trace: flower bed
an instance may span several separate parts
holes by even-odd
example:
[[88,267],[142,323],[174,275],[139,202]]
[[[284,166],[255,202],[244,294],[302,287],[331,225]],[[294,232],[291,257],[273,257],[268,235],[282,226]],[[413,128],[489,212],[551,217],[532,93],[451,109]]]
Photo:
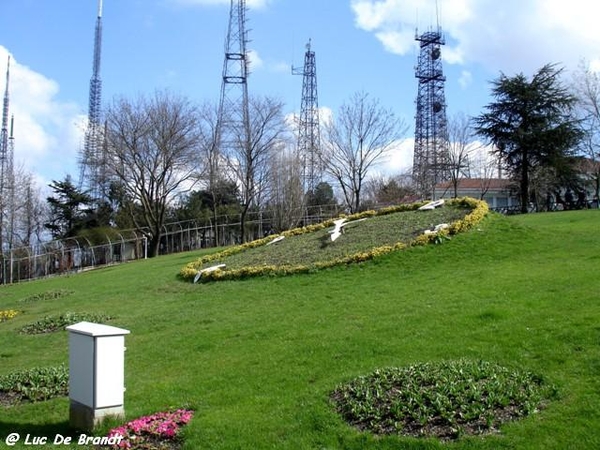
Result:
[[65,329],[68,326],[82,321],[97,322],[102,322],[114,319],[107,314],[79,312],[68,312],[59,315],[47,316],[33,323],[26,325],[19,331],[24,334],[40,334],[49,333]]
[[399,434],[417,437],[435,437],[444,440],[457,439],[464,435],[488,434],[498,432],[500,425],[535,413],[557,395],[556,389],[543,381],[541,377],[529,372],[511,369],[483,361],[464,360],[431,363],[422,363],[407,367],[379,369],[368,375],[357,378],[336,388],[331,397],[337,411],[346,421],[360,430],[382,435],[389,434]]
[[55,300],[59,299],[72,294],[74,292],[69,290],[63,289],[57,290],[50,290],[45,292],[33,294],[18,301],[21,303],[32,303],[40,301]]
[[[468,209],[469,213],[463,213],[460,219],[453,220],[449,227],[436,233],[422,234],[423,228],[406,240],[397,240],[378,245],[374,236],[374,244],[368,250],[350,251],[332,257],[324,251],[320,254],[321,258],[315,261],[280,261],[276,264],[261,262],[240,267],[229,267],[224,270],[216,270],[203,274],[201,278],[202,282],[210,281],[239,279],[263,275],[283,275],[309,272],[340,265],[367,261],[390,252],[403,249],[410,246],[423,245],[435,242],[440,242],[440,238],[450,236],[469,229],[483,219],[488,212],[487,203],[469,198],[451,200],[445,203],[450,207],[458,209],[463,208]],[[198,271],[210,264],[223,263],[241,253],[253,249],[258,249],[280,236],[286,237],[282,244],[293,237],[311,233],[321,233],[322,248],[327,248],[327,235],[324,230],[334,225],[334,219],[322,223],[290,230],[275,236],[271,236],[227,249],[223,251],[206,256],[184,266],[179,273],[180,278],[187,280],[193,280]],[[415,211],[424,203],[413,204],[387,208],[377,211],[367,211],[346,217],[349,222],[360,219],[385,216],[396,213]],[[440,214],[432,211],[415,213],[421,218],[433,218],[429,214]]]
[[122,426],[112,429],[108,434],[108,438],[115,437],[119,440],[119,443],[112,446],[113,449],[137,449],[170,450],[180,448],[181,442],[181,437],[180,433],[181,427],[190,422],[195,411],[183,409],[179,409],[175,411],[156,413],[148,416],[144,416],[131,421]]
[[48,400],[52,398],[64,396],[68,395],[68,385],[69,375],[67,366],[62,365],[55,367],[39,367],[31,369],[7,374],[0,377],[0,405],[11,406],[25,402],[35,402]]

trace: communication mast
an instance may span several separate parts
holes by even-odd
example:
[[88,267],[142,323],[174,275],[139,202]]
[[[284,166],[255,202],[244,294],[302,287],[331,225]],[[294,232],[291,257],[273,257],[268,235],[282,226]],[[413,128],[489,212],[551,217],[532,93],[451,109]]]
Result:
[[444,86],[446,78],[443,74],[441,52],[441,47],[445,42],[439,24],[436,31],[429,31],[415,37],[419,43],[420,49],[416,71],[416,77],[418,81],[418,92],[416,102],[416,114],[415,141],[413,165],[413,180],[418,193],[424,198],[432,197],[436,183],[449,180],[449,147]]
[[[8,124],[9,106],[10,55],[7,60],[6,81],[3,103],[2,114],[2,123],[0,131],[0,269],[0,282],[7,283],[7,277],[6,270],[7,262],[4,256],[6,245],[9,252],[12,247],[13,234],[12,229],[14,214],[14,172],[13,165],[14,139],[12,131],[13,128],[11,120],[11,131],[9,136]],[[4,242],[6,237],[8,242]]]
[[[5,237],[5,221],[9,214],[9,200],[10,196],[12,173],[11,162],[12,158],[10,154],[8,127],[9,105],[9,89],[10,67],[10,55],[7,60],[6,83],[3,101],[2,118],[2,123],[0,131],[0,255],[4,255]],[[5,280],[4,267],[4,258],[2,258],[2,264],[3,272],[0,276]]]
[[249,145],[249,121],[248,88],[247,82],[249,73],[246,46],[248,42],[246,27],[246,0],[231,0],[229,23],[225,46],[225,54],[222,75],[222,81],[217,123],[217,127],[215,143],[219,152],[228,153],[236,147]]
[[102,0],[98,0],[98,11],[95,29],[94,42],[93,68],[89,91],[88,118],[83,151],[80,160],[80,178],[79,182],[80,188],[85,189],[97,201],[105,196],[106,174],[106,163],[103,143],[104,139],[103,128],[101,122],[101,103],[102,81],[100,75],[102,36]]
[[306,49],[303,68],[296,68],[292,67],[292,74],[303,76],[302,94],[298,133],[298,150],[300,157],[303,162],[304,176],[304,184],[305,192],[313,192],[321,177],[321,170],[320,133],[316,65],[315,52],[311,50],[311,41],[309,40]]
[[11,115],[10,132],[8,139],[8,158],[7,171],[8,199],[9,207],[8,209],[9,215],[8,231],[9,247],[12,250],[14,237],[14,226],[16,205],[15,202],[15,191],[16,187],[14,167],[14,115]]

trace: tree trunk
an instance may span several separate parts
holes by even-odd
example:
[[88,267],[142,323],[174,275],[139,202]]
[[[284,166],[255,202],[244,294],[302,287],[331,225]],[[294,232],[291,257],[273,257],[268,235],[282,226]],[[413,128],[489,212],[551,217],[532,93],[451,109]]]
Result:
[[355,213],[359,212],[360,206],[360,192],[359,190],[355,190],[354,193],[354,205],[352,209],[351,213]]
[[246,241],[246,219],[248,210],[248,206],[244,206],[242,209],[240,216],[240,229],[241,237],[240,235],[241,243],[245,243]]
[[217,224],[218,218],[217,214],[216,197],[213,191],[212,194],[213,206],[212,210],[213,220],[214,233],[214,237],[215,247],[219,247],[218,232],[218,222]]
[[160,242],[161,238],[160,234],[155,234],[153,237],[148,240],[148,257],[152,258],[159,255]]
[[527,156],[525,151],[522,156],[522,167],[521,174],[520,187],[521,213],[525,214],[528,212],[529,196],[529,177],[528,161]]

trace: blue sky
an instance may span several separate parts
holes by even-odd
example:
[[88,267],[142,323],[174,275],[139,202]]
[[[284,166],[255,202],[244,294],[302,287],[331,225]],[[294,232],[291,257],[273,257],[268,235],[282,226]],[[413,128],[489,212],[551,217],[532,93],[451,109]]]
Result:
[[[291,75],[290,65],[301,66],[308,38],[316,55],[320,106],[335,111],[357,91],[366,91],[405,120],[408,126],[407,140],[384,166],[390,173],[410,166],[417,86],[414,73],[417,56],[414,30],[425,31],[435,25],[438,16],[446,38],[443,54],[449,117],[459,112],[476,116],[489,101],[489,82],[502,72],[509,75],[521,72],[529,75],[550,61],[564,65],[567,71],[575,69],[582,59],[600,69],[600,35],[595,21],[600,17],[600,3],[581,0],[439,0],[436,11],[436,0],[248,0],[248,25],[253,64],[249,84],[250,94],[275,96],[285,101],[287,114],[299,111],[302,77]],[[62,179],[68,173],[78,178],[77,155],[80,150],[92,67],[93,36],[99,0],[0,0],[0,87],[3,93],[7,54],[11,54],[11,111],[15,116],[15,161],[37,174],[41,183]],[[159,89],[168,89],[199,102],[219,100],[224,45],[229,15],[229,0],[103,0],[102,97],[104,105],[116,96],[132,97]]]

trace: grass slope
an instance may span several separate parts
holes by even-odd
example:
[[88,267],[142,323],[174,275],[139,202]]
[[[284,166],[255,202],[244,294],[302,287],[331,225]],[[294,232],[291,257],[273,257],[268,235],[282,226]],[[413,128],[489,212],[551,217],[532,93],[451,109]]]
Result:
[[[17,330],[41,318],[66,311],[111,314],[111,324],[131,330],[126,339],[126,411],[129,418],[182,406],[195,408],[196,415],[185,431],[187,449],[389,449],[393,448],[522,449],[600,448],[600,281],[596,274],[600,263],[599,210],[506,217],[492,215],[476,228],[447,242],[393,253],[360,265],[330,269],[313,274],[198,285],[177,281],[175,275],[181,266],[199,254],[180,254],[76,275],[0,288],[0,309],[16,309],[23,312],[0,325],[0,374],[40,366],[57,365],[68,361],[67,332],[38,335],[20,335]],[[327,397],[336,385],[379,368],[465,357],[541,373],[558,388],[561,396],[540,414],[503,426],[501,435],[467,438],[451,444],[393,436],[377,438],[349,427],[337,416]],[[0,410],[0,443],[11,432],[50,436],[67,431],[68,399],[64,398]],[[19,301],[49,291],[65,291],[67,295],[35,301]]]

